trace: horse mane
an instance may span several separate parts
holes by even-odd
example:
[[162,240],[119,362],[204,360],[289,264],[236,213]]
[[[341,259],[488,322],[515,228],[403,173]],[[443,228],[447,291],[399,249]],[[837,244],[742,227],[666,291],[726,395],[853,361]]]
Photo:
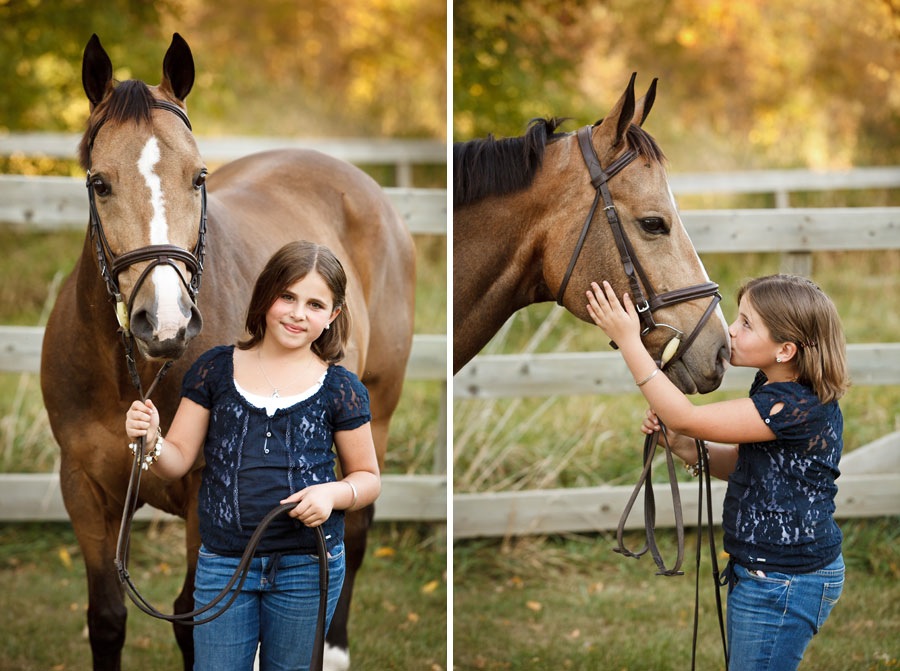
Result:
[[79,158],[81,166],[86,170],[90,168],[90,153],[94,137],[104,123],[110,121],[117,123],[132,121],[140,124],[149,122],[151,117],[151,105],[153,98],[149,88],[144,82],[137,80],[127,80],[116,85],[108,96],[96,106],[89,118],[86,131],[81,140],[79,148]]
[[[487,138],[455,143],[453,150],[454,207],[466,205],[488,196],[498,196],[516,192],[530,186],[537,172],[541,166],[546,145],[566,135],[556,131],[566,118],[555,117],[544,119],[532,119],[524,136],[497,140],[491,134]],[[631,123],[626,132],[626,143],[640,155],[661,162],[665,160],[665,156],[653,137],[639,126]]]

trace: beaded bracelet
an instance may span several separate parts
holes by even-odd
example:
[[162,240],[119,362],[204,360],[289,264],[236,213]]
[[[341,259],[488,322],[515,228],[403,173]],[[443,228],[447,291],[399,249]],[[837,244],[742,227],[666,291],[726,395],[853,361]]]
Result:
[[[141,466],[142,470],[148,470],[151,465],[157,462],[161,454],[164,440],[160,429],[158,428],[155,444],[152,450],[144,454]],[[139,447],[137,442],[131,442],[127,445],[133,454],[137,454],[138,448]]]
[[685,461],[684,466],[685,470],[693,477],[698,477],[702,472],[702,465],[700,461],[699,461],[694,464],[689,464]]

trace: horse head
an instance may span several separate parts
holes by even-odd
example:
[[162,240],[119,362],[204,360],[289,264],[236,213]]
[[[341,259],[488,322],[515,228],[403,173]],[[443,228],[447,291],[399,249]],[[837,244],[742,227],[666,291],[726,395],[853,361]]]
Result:
[[560,304],[585,321],[589,321],[585,295],[592,281],[609,280],[620,297],[627,292],[641,314],[645,345],[680,389],[687,393],[712,391],[720,384],[729,355],[728,328],[718,304],[717,286],[711,283],[683,225],[668,181],[662,152],[652,137],[641,128],[652,106],[656,91],[656,79],[644,97],[635,101],[633,74],[627,89],[603,121],[553,142],[554,151],[546,154],[543,172],[563,171],[571,175],[563,192],[557,194],[556,203],[564,203],[553,216],[552,235],[547,238],[542,262],[545,280]]
[[176,32],[164,58],[162,82],[155,87],[136,80],[114,82],[112,63],[95,34],[84,51],[82,81],[91,111],[80,149],[81,165],[86,169],[91,213],[91,233],[97,249],[98,270],[116,301],[120,327],[132,334],[142,355],[149,359],[177,359],[203,327],[196,301],[205,239],[206,201],[205,187],[206,171],[193,136],[183,102],[194,82],[194,64],[188,44]]

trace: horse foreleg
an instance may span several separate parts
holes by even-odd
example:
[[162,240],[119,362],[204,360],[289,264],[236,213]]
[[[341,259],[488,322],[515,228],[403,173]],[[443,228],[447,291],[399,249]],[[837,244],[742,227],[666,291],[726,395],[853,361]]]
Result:
[[63,469],[61,484],[73,528],[84,558],[88,587],[88,605],[87,618],[94,671],[118,671],[121,667],[121,652],[125,642],[127,611],[124,602],[124,591],[117,574],[114,561],[118,532],[119,520],[112,517],[103,502],[104,498],[91,480],[84,476],[78,477],[80,471]]
[[346,671],[350,666],[348,628],[348,621],[353,589],[356,575],[363,562],[366,549],[368,529],[374,516],[374,506],[368,506],[363,509],[349,513],[345,519],[345,546],[346,568],[345,578],[341,594],[326,639],[325,671]]
[[[174,603],[174,613],[177,614],[190,612],[195,607],[193,593],[199,547],[200,545],[196,503],[194,502],[188,506],[185,522],[187,571],[182,589]],[[176,639],[182,654],[185,671],[192,671],[194,662],[193,627],[175,623],[173,626]]]

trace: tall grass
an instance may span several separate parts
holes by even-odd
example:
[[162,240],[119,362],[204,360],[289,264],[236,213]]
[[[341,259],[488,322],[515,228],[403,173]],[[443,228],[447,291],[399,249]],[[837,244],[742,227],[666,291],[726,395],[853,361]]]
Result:
[[[0,228],[0,247],[9,251],[0,267],[0,324],[43,325],[55,299],[57,289],[64,275],[70,272],[81,250],[84,236],[83,232],[33,233]],[[57,467],[58,450],[49,427],[40,392],[39,375],[0,373],[0,472],[51,472]],[[435,460],[434,449],[438,443],[439,419],[444,398],[442,381],[414,381],[406,383],[392,425],[385,472],[396,473],[431,472]],[[416,330],[420,333],[446,333],[447,298],[446,293],[447,245],[445,236],[415,236],[417,260],[416,311]]]
[[[597,485],[631,480],[640,469],[638,456],[642,438],[638,428],[647,405],[639,393],[611,395],[454,401],[454,491],[485,491]],[[833,252],[813,254],[813,277],[831,297],[840,312],[849,343],[895,342],[900,331],[900,250],[872,252]],[[609,345],[600,330],[579,321],[560,308],[543,303],[518,312],[491,341],[485,351],[495,353],[605,350]],[[845,419],[845,453],[900,428],[900,386],[852,387],[841,403]],[[711,277],[720,284],[723,297],[722,308],[728,320],[736,313],[735,292],[747,278],[778,272],[780,261],[778,254],[713,255],[703,259]],[[718,392],[694,399],[699,404],[744,396],[747,392]]]

